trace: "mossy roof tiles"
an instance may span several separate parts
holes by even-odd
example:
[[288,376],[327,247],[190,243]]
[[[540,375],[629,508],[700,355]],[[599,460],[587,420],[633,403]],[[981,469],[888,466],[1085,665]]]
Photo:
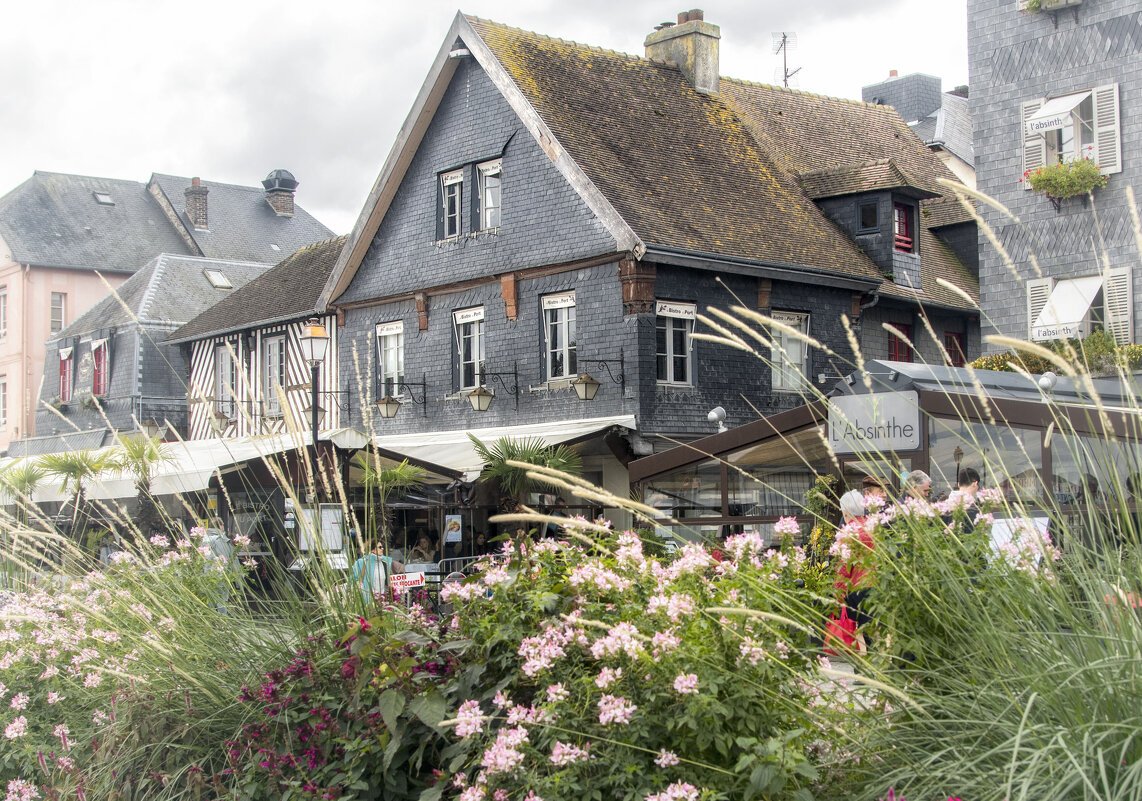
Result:
[[[822,214],[811,198],[885,189],[903,189],[906,194],[937,204],[952,193],[939,182],[956,178],[891,108],[723,78],[718,96],[707,96],[692,90],[677,66],[552,38],[473,17],[466,18],[559,141],[643,243],[782,265],[797,265],[850,277],[882,278],[882,272],[854,241]],[[965,308],[963,299],[936,284],[942,277],[978,297],[978,281],[934,235],[921,230],[922,294],[886,281],[882,289],[890,295]],[[942,205],[940,221],[954,213]]]

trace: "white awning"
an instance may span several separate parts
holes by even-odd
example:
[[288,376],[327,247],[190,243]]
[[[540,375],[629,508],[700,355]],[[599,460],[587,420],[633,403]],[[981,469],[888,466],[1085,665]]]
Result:
[[464,474],[465,481],[476,480],[484,465],[468,436],[469,432],[484,444],[492,444],[505,436],[514,440],[537,439],[550,446],[588,437],[616,426],[634,430],[636,425],[633,414],[609,417],[582,419],[535,424],[408,434],[387,435],[374,438],[374,445],[381,450],[401,454],[417,462],[436,465]]
[[[164,448],[171,458],[156,464],[151,487],[153,494],[157,496],[200,491],[208,488],[213,477],[233,466],[275,456],[287,451],[304,448],[310,444],[309,433],[302,431],[295,436],[290,434],[203,440],[191,440],[164,443]],[[86,497],[92,500],[113,500],[134,498],[137,494],[133,478],[126,471],[106,471],[86,484]],[[320,433],[320,438],[344,449],[360,449],[368,444],[367,436],[353,429],[337,429]],[[68,501],[72,493],[62,493],[59,479],[47,475],[38,485],[32,499],[38,503]],[[106,446],[95,453],[107,453],[114,450],[116,446]],[[24,463],[36,463],[38,456],[23,457]],[[4,493],[3,502],[13,502]]]
[[1090,90],[1049,100],[1026,120],[1027,132],[1031,134],[1060,129],[1072,122],[1072,112],[1081,103],[1091,95]]
[[1045,305],[1032,325],[1031,336],[1032,341],[1043,341],[1064,338],[1072,338],[1079,335],[1090,308],[1102,286],[1104,279],[1100,276],[1088,276],[1086,277],[1063,280],[1056,283]]

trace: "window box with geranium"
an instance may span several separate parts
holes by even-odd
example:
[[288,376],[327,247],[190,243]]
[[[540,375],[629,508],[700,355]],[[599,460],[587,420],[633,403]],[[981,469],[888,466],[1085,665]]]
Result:
[[1047,12],[1057,11],[1065,8],[1076,7],[1082,4],[1083,0],[1025,0],[1021,5],[1021,12],[1034,14],[1046,11]]
[[1023,179],[1028,182],[1032,190],[1046,196],[1059,211],[1062,202],[1072,197],[1089,195],[1094,189],[1106,187],[1108,177],[1102,173],[1099,166],[1090,158],[1078,158],[1070,161],[1066,161],[1026,171]]

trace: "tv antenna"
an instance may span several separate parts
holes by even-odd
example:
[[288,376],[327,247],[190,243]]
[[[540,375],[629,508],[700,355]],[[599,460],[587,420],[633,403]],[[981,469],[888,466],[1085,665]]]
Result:
[[[788,54],[791,49],[797,49],[797,35],[793,32],[773,32],[773,54],[782,54],[782,66],[775,71],[775,81],[780,81],[785,88],[789,88],[791,80],[800,72],[801,67],[790,70],[788,64]],[[797,81],[793,79],[793,84],[796,89]]]

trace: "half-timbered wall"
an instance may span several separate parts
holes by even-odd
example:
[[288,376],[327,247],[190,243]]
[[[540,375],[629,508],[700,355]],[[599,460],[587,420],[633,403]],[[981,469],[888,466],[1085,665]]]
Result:
[[[311,370],[303,358],[299,340],[302,322],[298,321],[245,332],[195,341],[191,345],[191,372],[188,397],[189,439],[206,439],[218,436],[231,437],[310,430]],[[337,328],[335,316],[327,316],[322,320],[330,337],[329,347],[320,371],[319,404],[325,411],[320,426],[324,431],[341,427],[342,409],[346,401],[345,388],[339,385]],[[284,336],[286,348],[286,379],[280,413],[267,396],[264,357],[266,339]],[[232,387],[235,402],[230,406],[228,399],[216,396],[216,350],[224,345],[236,360],[236,385]],[[216,434],[215,420],[221,427]]]

